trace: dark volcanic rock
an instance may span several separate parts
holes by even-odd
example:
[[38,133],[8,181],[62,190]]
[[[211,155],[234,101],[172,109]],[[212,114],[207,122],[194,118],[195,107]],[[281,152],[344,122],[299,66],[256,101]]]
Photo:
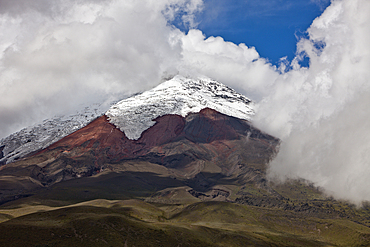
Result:
[[3,151],[5,147],[5,145],[1,146],[0,147],[0,159],[4,157]]

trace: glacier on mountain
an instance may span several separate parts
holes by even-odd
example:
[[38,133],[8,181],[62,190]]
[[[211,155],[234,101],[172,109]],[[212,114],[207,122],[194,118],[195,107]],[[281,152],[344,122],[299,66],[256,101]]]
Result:
[[109,121],[125,133],[129,139],[136,140],[140,138],[141,133],[155,124],[154,118],[169,114],[176,114],[184,117],[190,113],[198,112],[205,108],[210,108],[224,114],[246,120],[250,120],[254,113],[253,105],[250,99],[221,83],[207,78],[190,79],[178,75],[150,90],[130,98],[121,101],[114,105],[105,113],[108,117]]

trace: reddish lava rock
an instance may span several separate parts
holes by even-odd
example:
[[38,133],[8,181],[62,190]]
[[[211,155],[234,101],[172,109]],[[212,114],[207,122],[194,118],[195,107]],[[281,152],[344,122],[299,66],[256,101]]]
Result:
[[[108,121],[108,117],[104,115],[98,118],[83,128],[71,134],[38,153],[39,154],[50,151],[57,151],[57,153],[73,153],[72,157],[77,157],[85,154],[90,153],[98,159],[109,160],[112,162],[117,162],[124,159],[133,159],[143,157],[149,153],[153,147],[161,146],[169,143],[186,139],[195,144],[200,143],[212,143],[216,141],[229,140],[234,140],[239,138],[248,134],[257,138],[268,139],[274,139],[274,138],[261,132],[257,129],[253,128],[248,121],[227,116],[209,108],[205,108],[198,113],[192,113],[185,117],[177,115],[164,115],[153,120],[157,122],[150,128],[144,131],[138,140],[131,140],[127,138],[125,134]],[[219,142],[214,144],[215,148],[218,149]]]
[[[96,119],[86,126],[33,155],[22,160],[3,166],[0,171],[2,176],[14,175],[32,178],[30,190],[36,187],[50,186],[59,182],[82,177],[89,177],[106,170],[116,172],[125,171],[126,165],[134,167],[137,161],[140,170],[146,171],[146,167],[156,170],[160,173],[164,170],[173,176],[186,180],[185,184],[194,186],[201,190],[212,187],[213,182],[208,180],[208,176],[218,178],[235,175],[237,179],[243,179],[244,173],[250,171],[248,167],[252,166],[264,170],[264,165],[275,155],[279,140],[262,132],[251,125],[248,121],[239,119],[222,114],[210,109],[204,109],[198,113],[192,113],[185,117],[177,115],[167,115],[156,118],[153,126],[142,133],[141,137],[137,140],[129,140],[125,134],[108,121],[107,115],[102,116]],[[15,190],[9,194],[8,198],[13,198],[11,195],[24,192]],[[0,201],[9,200],[4,197]],[[146,180],[140,180],[140,184]],[[160,169],[157,165],[163,166]],[[146,186],[151,186],[149,182]]]

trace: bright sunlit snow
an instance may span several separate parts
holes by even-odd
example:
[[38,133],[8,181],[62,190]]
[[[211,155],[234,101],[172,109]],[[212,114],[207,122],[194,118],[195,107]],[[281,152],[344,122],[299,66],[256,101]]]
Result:
[[139,95],[120,101],[109,109],[106,114],[111,122],[124,132],[129,139],[135,140],[140,138],[141,133],[155,124],[154,119],[167,114],[176,114],[185,117],[188,113],[197,112],[205,108],[210,108],[224,114],[242,119],[250,120],[254,112],[251,100],[219,82],[206,78],[198,78],[197,80],[189,79],[181,76],[177,76],[172,79],[163,83],[156,87]]

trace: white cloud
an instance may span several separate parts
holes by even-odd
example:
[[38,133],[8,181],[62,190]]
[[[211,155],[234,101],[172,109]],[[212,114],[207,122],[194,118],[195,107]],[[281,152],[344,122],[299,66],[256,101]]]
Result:
[[200,30],[190,30],[188,34],[182,36],[182,61],[180,69],[182,73],[193,75],[205,75],[225,83],[250,97],[255,100],[259,100],[261,96],[268,91],[268,87],[275,79],[278,75],[270,64],[266,63],[266,60],[260,57],[254,47],[247,47],[244,43],[237,45],[230,42],[226,42],[220,37],[210,37],[206,39]]
[[[295,65],[295,69],[282,75],[275,81],[272,93],[264,98],[260,105],[256,123],[269,132],[282,138],[283,142],[278,156],[270,165],[270,177],[276,176],[282,179],[289,177],[301,177],[313,181],[316,185],[321,186],[329,193],[337,197],[351,200],[359,203],[362,200],[370,200],[370,163],[370,133],[368,129],[370,118],[369,102],[370,96],[370,51],[369,47],[370,41],[370,2],[361,0],[332,1],[331,6],[327,8],[323,14],[314,21],[308,31],[310,38],[301,40],[298,44],[298,52],[306,54],[310,59],[310,68],[306,69]],[[319,42],[325,42],[324,48],[315,46]]]
[[24,0],[16,1],[1,0],[0,24],[0,138],[21,127],[62,112],[75,109],[76,105],[96,101],[100,101],[108,97],[116,97],[121,98],[128,94],[149,88],[157,84],[165,71],[173,71],[180,56],[180,44],[174,39],[179,31],[168,25],[164,12],[172,8],[172,14],[177,16],[177,10],[181,12],[187,23],[193,24],[194,16],[201,7],[202,2],[198,0],[167,0],[125,1],[102,0],[54,1],[39,0],[29,1]]

